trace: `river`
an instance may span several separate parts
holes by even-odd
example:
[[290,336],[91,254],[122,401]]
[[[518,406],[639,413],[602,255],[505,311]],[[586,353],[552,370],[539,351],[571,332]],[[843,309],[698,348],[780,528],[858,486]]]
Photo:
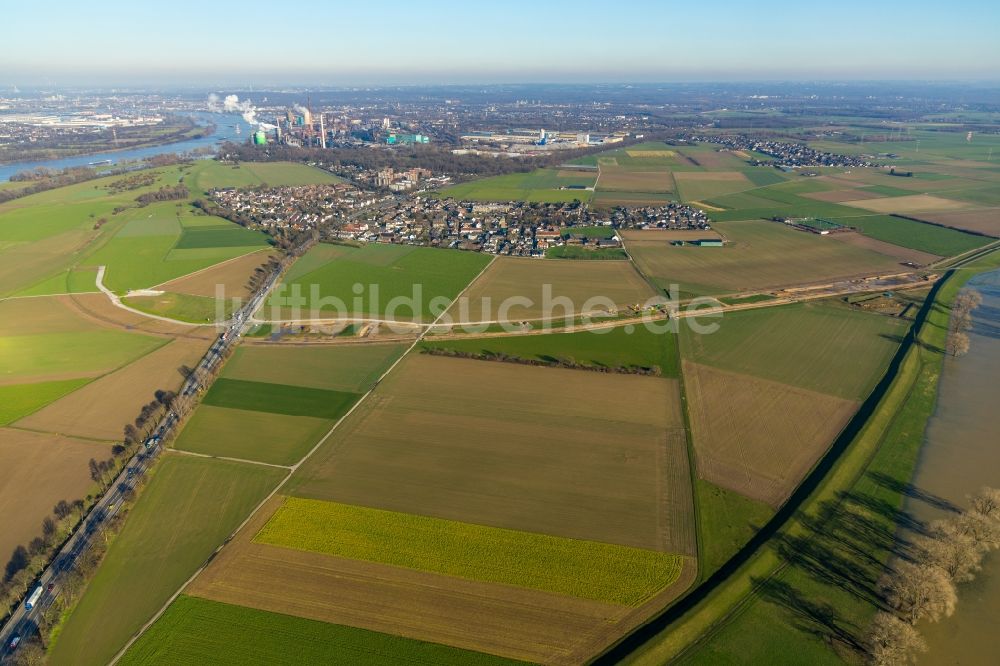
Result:
[[[116,164],[120,162],[143,159],[162,154],[182,153],[205,147],[215,147],[219,142],[227,140],[239,142],[250,136],[251,128],[238,114],[214,114],[206,112],[197,112],[189,114],[201,125],[216,124],[216,132],[206,137],[173,143],[119,151],[114,151],[35,162],[19,162],[14,164],[0,165],[0,182],[7,181],[16,173],[40,167],[55,169],[86,166],[94,162],[109,160]],[[242,134],[235,133],[238,126]]]
[[[1000,324],[1000,270],[975,276],[967,285],[981,291],[984,303],[974,311],[969,354],[958,358],[946,358],[935,412],[928,424],[921,456],[913,483],[917,488],[961,507],[966,507],[966,496],[984,485],[1000,487]],[[959,586],[959,607],[954,616],[935,624],[924,624],[921,628],[930,650],[918,660],[920,666],[997,664],[1000,659],[1000,552],[987,555],[983,570],[973,582]],[[945,512],[922,499],[908,499],[905,509],[919,519],[927,520],[946,516]]]

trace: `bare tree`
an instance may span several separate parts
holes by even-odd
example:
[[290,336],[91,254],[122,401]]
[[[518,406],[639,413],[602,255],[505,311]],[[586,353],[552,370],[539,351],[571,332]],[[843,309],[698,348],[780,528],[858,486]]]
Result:
[[879,612],[875,617],[869,629],[867,640],[869,647],[869,662],[875,666],[896,666],[900,664],[909,664],[915,661],[917,654],[926,652],[927,645],[916,629],[911,625],[901,620],[893,614],[885,612]]
[[884,584],[885,597],[891,607],[895,609],[901,618],[912,624],[922,619],[936,621],[953,614],[957,601],[957,592],[954,583],[945,571],[939,567],[902,561],[897,564],[894,572]]
[[957,529],[971,538],[983,552],[987,552],[1000,548],[1000,521],[984,517],[979,513],[972,511],[962,513],[956,520]]
[[947,335],[946,352],[953,357],[961,356],[969,352],[970,344],[968,335],[962,331],[953,330]]
[[988,487],[983,487],[979,492],[969,498],[971,511],[987,519],[1000,521],[1000,489]]
[[983,550],[972,536],[964,532],[956,521],[938,520],[929,525],[929,536],[918,540],[918,544],[922,552],[922,558],[926,563],[939,567],[945,571],[955,583],[969,582],[974,579],[976,574],[981,568]]

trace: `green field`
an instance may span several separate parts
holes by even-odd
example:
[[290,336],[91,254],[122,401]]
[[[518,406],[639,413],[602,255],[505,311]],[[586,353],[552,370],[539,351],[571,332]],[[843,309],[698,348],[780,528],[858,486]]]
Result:
[[625,663],[651,666],[655,664],[784,663],[794,654],[796,663],[843,663],[845,656],[861,658],[844,641],[861,640],[868,622],[882,604],[878,597],[871,595],[871,586],[884,572],[885,563],[898,553],[898,515],[924,440],[926,421],[933,413],[949,314],[948,305],[966,280],[977,272],[998,268],[1000,256],[996,253],[958,272],[942,289],[915,346],[907,354],[894,381],[867,423],[809,501],[778,536],[692,612],[653,639]]
[[222,377],[233,379],[291,385],[336,391],[360,393],[368,390],[383,373],[406,349],[405,344],[366,344],[354,346],[287,347],[278,346],[246,345],[239,346],[223,370]]
[[251,247],[258,246],[263,247],[268,245],[267,238],[261,234],[232,224],[213,226],[201,226],[185,228],[176,244],[175,249],[211,248],[222,247]]
[[890,243],[944,257],[957,255],[987,244],[993,239],[948,228],[887,215],[842,218],[833,220],[841,224],[855,227],[868,236]]
[[191,417],[174,443],[174,447],[180,450],[209,455],[281,465],[290,465],[299,461],[330,429],[332,422],[326,419],[202,405]]
[[[286,313],[293,306],[299,294],[304,308],[322,316],[384,316],[388,318],[432,320],[442,310],[433,308],[432,299],[443,299],[446,306],[490,261],[490,257],[477,253],[423,247],[382,244],[367,244],[357,248],[336,246],[335,257],[306,274],[295,273],[272,294],[267,304]],[[303,261],[318,250],[313,249],[306,254]],[[355,285],[360,285],[362,294],[355,293]],[[421,297],[413,302],[414,294]]]
[[111,544],[104,560],[75,609],[69,616],[48,653],[52,665],[104,666],[134,633],[144,625],[284,476],[284,470],[169,454],[158,465],[140,500],[130,514],[120,534]]
[[277,162],[241,163],[237,165],[210,160],[200,160],[191,170],[185,181],[191,189],[204,193],[211,189],[233,187],[251,187],[265,184],[273,187],[344,182],[340,178],[328,172],[301,163]]
[[[160,203],[121,214],[129,222],[111,239],[82,260],[82,265],[93,266],[106,265],[105,285],[116,292],[124,292],[131,289],[148,288],[260,249],[267,246],[266,236],[259,232],[250,231],[219,218],[193,216],[168,203]],[[184,219],[192,216],[200,222],[212,222],[211,226],[184,226]],[[165,233],[164,218],[172,224],[170,233]],[[175,222],[179,216],[181,224]]]
[[609,239],[615,236],[617,232],[615,228],[608,226],[573,226],[565,230],[564,236],[579,236],[591,239]]
[[18,292],[17,296],[35,296],[64,294],[87,293],[97,292],[96,281],[96,269],[74,269],[53,276],[36,284],[29,288]]
[[374,666],[393,666],[400,664],[429,666],[444,665],[497,666],[521,663],[504,658],[357,628],[337,625],[182,595],[172,603],[165,613],[130,649],[118,663],[124,666],[147,666],[158,665],[195,666],[207,663],[219,665],[245,666],[249,664],[267,664],[271,666],[297,666],[303,664],[364,664]]
[[203,399],[203,404],[212,406],[295,416],[308,416],[329,419],[336,419],[343,415],[354,403],[360,397],[358,393],[337,391],[291,385],[249,381],[227,378],[218,378]]
[[767,504],[750,499],[738,493],[722,488],[702,479],[695,479],[701,551],[700,569],[703,578],[714,572],[751,538],[758,528],[765,524],[775,511]]
[[555,333],[540,335],[509,336],[463,340],[425,341],[420,344],[420,348],[450,350],[475,354],[503,354],[548,362],[567,360],[590,366],[611,368],[620,367],[658,367],[664,376],[677,377],[678,371],[675,333],[653,332],[640,324],[629,330],[626,326],[573,333]]
[[33,377],[69,375],[76,377],[98,375],[124,365],[160,347],[166,340],[162,338],[115,330],[89,330],[85,329],[74,332],[37,333],[22,335],[11,335],[0,338],[0,379],[7,380],[29,379]]
[[685,358],[725,370],[764,378],[852,400],[860,400],[867,396],[896,349],[910,322],[896,318],[854,310],[835,302],[813,302],[725,313],[716,332],[701,336],[682,325],[682,349]]
[[627,255],[623,249],[619,248],[610,248],[590,249],[580,246],[574,246],[566,245],[547,249],[545,254],[546,258],[559,259],[582,260],[627,260]]
[[637,605],[679,578],[683,558],[674,555],[610,544],[563,538],[315,500],[287,498],[282,506],[254,538],[255,542],[417,569],[477,580],[525,587],[625,605]]
[[212,297],[170,292],[166,292],[155,296],[140,296],[126,297],[121,299],[125,305],[147,313],[190,323],[213,323],[225,321],[232,313],[234,308],[231,299],[218,300]]
[[4,426],[32,413],[53,402],[90,382],[88,377],[68,380],[9,385],[0,385],[0,426]]
[[510,174],[482,179],[456,185],[441,191],[441,196],[464,200],[491,201],[568,202],[576,200],[584,202],[591,200],[593,192],[585,189],[559,189],[563,187],[585,188],[593,186],[598,174],[588,172],[551,169],[539,169],[531,172]]

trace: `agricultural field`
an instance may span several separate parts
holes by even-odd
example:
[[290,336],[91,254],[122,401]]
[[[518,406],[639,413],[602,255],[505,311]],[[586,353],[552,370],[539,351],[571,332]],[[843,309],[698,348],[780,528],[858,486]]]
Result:
[[672,194],[675,189],[673,175],[668,169],[642,169],[608,165],[600,167],[600,176],[598,180],[597,189],[603,191],[647,192],[655,193]]
[[522,335],[434,341],[426,340],[420,344],[420,349],[445,350],[469,354],[506,355],[549,363],[569,360],[584,365],[597,368],[633,367],[644,368],[656,368],[663,376],[678,377],[677,344],[676,334],[668,331],[653,331],[639,324],[628,330],[625,326],[572,333],[553,333],[542,335]]
[[232,314],[234,310],[233,303],[227,300],[218,300],[208,297],[174,293],[160,292],[155,295],[134,295],[120,300],[124,305],[155,316],[166,317],[177,321],[208,326],[225,322]]
[[540,261],[536,259],[502,257],[495,260],[452,307],[447,316],[454,322],[513,321],[547,318],[564,318],[568,315],[611,310],[631,304],[643,303],[655,294],[629,262],[609,261],[580,262],[558,261]]
[[265,234],[248,230],[220,218],[204,218],[214,220],[214,225],[192,224],[190,220],[198,218],[174,204],[160,203],[126,212],[119,216],[128,220],[121,230],[82,261],[82,265],[91,266],[106,265],[105,286],[121,294],[131,290],[150,288],[260,250],[269,246]]
[[20,384],[0,385],[0,426],[4,426],[32,413],[89,383],[89,378],[74,379]]
[[280,465],[290,465],[298,461],[322,438],[332,425],[331,419],[305,416],[293,416],[266,412],[220,407],[204,404],[191,416],[173,445],[178,450],[234,459],[247,460]]
[[246,299],[250,294],[247,284],[255,269],[264,265],[272,254],[265,250],[247,254],[200,271],[153,287],[153,289],[189,295],[215,298],[221,285],[224,298],[236,297]]
[[[16,294],[63,293],[69,288],[68,278],[80,255],[111,236],[122,225],[116,221],[95,228],[98,219],[114,219],[112,212],[116,207],[134,205],[134,198],[139,194],[150,191],[178,177],[179,169],[151,170],[159,178],[153,186],[116,194],[106,188],[119,177],[108,177],[35,194],[0,205],[0,297]],[[74,277],[73,290],[95,287]],[[64,279],[60,285],[59,275]]]
[[596,208],[609,208],[621,206],[637,206],[642,207],[663,205],[673,200],[673,195],[664,193],[639,192],[599,190],[595,192],[591,203]]
[[[842,242],[857,248],[873,251],[893,258],[902,263],[911,263],[920,266],[926,266],[940,260],[942,256],[893,244],[862,233],[844,232],[830,235],[834,241]],[[842,220],[846,223],[852,223],[855,217]]]
[[741,172],[735,171],[726,172],[722,171],[712,171],[710,172],[679,172],[675,174],[678,190],[682,200],[686,202],[694,202],[755,188],[754,184]]
[[900,270],[894,258],[863,248],[856,248],[826,237],[792,229],[779,223],[762,221],[714,222],[713,226],[727,241],[726,247],[675,247],[664,241],[626,241],[626,245],[640,271],[665,290],[677,283],[681,297],[717,295],[761,290],[806,283],[817,283]]
[[110,444],[77,439],[60,435],[40,433],[3,427],[0,431],[0,468],[3,472],[3,480],[0,484],[0,512],[5,516],[4,528],[0,533],[0,560],[5,564],[16,546],[28,544],[34,537],[41,536],[43,519],[51,515],[55,504],[62,499],[71,502],[86,497],[94,485],[88,470],[88,462],[91,458],[104,459],[110,455]]
[[715,333],[702,336],[682,329],[683,368],[692,433],[701,479],[775,507],[784,499],[833,440],[881,376],[909,327],[907,320],[852,310],[839,302],[816,302],[728,313]]
[[1000,238],[1000,208],[984,208],[975,210],[945,213],[922,213],[918,215],[919,219],[953,228],[970,232],[983,234],[995,238]]
[[847,202],[847,205],[877,213],[890,213],[911,214],[923,212],[942,212],[966,209],[971,207],[968,203],[928,194],[915,194],[907,196],[866,199]]
[[121,438],[123,426],[134,419],[143,405],[152,399],[156,390],[177,390],[184,378],[181,372],[182,366],[194,367],[209,345],[206,340],[180,338],[172,341],[126,366],[91,382],[86,386],[19,420],[16,425],[24,428],[49,432],[65,432],[88,438],[109,440]]
[[[301,316],[332,317],[336,316],[383,317],[391,319],[432,321],[439,312],[431,301],[444,299],[444,308],[488,265],[490,258],[482,254],[424,247],[380,244],[367,244],[360,247],[335,246],[337,251],[318,250],[318,254],[329,258],[324,264],[311,257],[317,249],[310,250],[302,259],[312,269],[308,272],[292,271],[267,302],[272,311],[281,314],[294,313],[294,303],[301,302]],[[355,285],[361,285],[361,294],[355,293]],[[411,302],[415,295],[420,296],[416,303]]]
[[283,478],[286,471],[262,466],[170,454],[159,463],[141,497],[130,514],[121,532],[111,544],[103,562],[77,605],[65,622],[49,652],[50,664],[105,665],[194,572],[251,511]]
[[[683,564],[680,556],[618,545],[558,537],[315,500],[288,498],[254,538],[254,542],[448,575],[478,581],[529,588],[620,605],[636,606],[678,579]],[[408,543],[406,550],[393,547],[400,542]]]
[[703,479],[774,507],[780,505],[831,443],[858,407],[858,402],[747,375],[729,372],[684,360],[683,369],[698,474]]
[[384,344],[366,344],[361,346],[283,347],[276,345],[245,345],[238,347],[223,371],[222,377],[239,380],[285,384],[335,391],[361,393],[367,391],[384,372],[406,350],[406,345],[388,343]]
[[321,418],[334,419],[339,418],[359,397],[358,393],[328,390],[308,387],[224,378],[218,378],[201,402],[205,405],[294,416],[313,416]]
[[294,495],[489,526],[693,555],[690,487],[677,383],[668,379],[527,366],[485,361],[433,357],[419,354],[407,357],[294,475],[288,489]]
[[171,604],[164,615],[118,662],[124,666],[141,666],[166,663],[193,664],[209,661],[214,664],[240,666],[250,663],[264,663],[276,666],[293,666],[304,663],[363,663],[375,666],[394,666],[398,664],[435,665],[504,666],[519,663],[499,657],[352,627],[336,625],[186,596],[181,596]]
[[484,201],[522,201],[551,203],[579,201],[586,202],[590,200],[598,172],[553,168],[486,178],[456,185],[441,191],[441,196],[463,200]]
[[722,488],[702,479],[697,479],[694,486],[696,490],[701,541],[701,562],[703,576],[712,574],[746,543],[773,515],[773,509],[765,503],[750,499],[736,492]]
[[0,385],[35,383],[45,381],[93,378],[114,370],[153,351],[168,341],[161,338],[114,328],[80,315],[66,296],[7,300],[0,303]]
[[990,242],[990,238],[904,218],[885,215],[873,215],[836,219],[832,221],[855,227],[869,237],[899,246],[942,257],[957,255],[982,246]]
[[[612,623],[621,621],[629,611],[624,607],[525,588],[492,584],[406,568],[259,543],[252,540],[284,501],[275,496],[261,509],[186,590],[189,595],[341,625],[348,625],[538,663],[573,663],[572,654],[592,654],[602,632]],[[692,569],[687,560],[677,587],[689,582]],[[265,577],[271,585],[258,584]]]
[[263,344],[239,347],[176,440],[175,447],[184,451],[282,465],[295,464],[322,439],[332,426],[405,350],[402,344],[370,344],[347,347],[287,347]]
[[288,162],[267,162],[253,163],[245,162],[237,164],[219,162],[214,160],[199,160],[184,179],[189,188],[200,193],[206,193],[212,189],[233,187],[238,188],[265,185],[273,187],[343,182],[340,178],[328,172],[304,164]]
[[776,307],[725,313],[716,332],[702,335],[693,332],[681,322],[682,351],[685,359],[732,372],[755,376],[851,400],[862,401],[875,385],[908,329],[910,322],[902,319],[854,310],[839,302],[816,301]]

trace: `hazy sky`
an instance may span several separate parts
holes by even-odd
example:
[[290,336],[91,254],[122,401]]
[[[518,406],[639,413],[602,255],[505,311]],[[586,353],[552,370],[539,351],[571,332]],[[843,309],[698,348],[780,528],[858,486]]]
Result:
[[216,0],[151,2],[114,0],[91,2],[52,0],[45,2],[5,2],[0,15],[0,85],[181,83],[202,84],[303,84],[675,81],[680,80],[796,79],[1000,79],[1000,3],[996,0],[827,0],[685,0],[502,0],[498,2],[424,0],[220,2]]

